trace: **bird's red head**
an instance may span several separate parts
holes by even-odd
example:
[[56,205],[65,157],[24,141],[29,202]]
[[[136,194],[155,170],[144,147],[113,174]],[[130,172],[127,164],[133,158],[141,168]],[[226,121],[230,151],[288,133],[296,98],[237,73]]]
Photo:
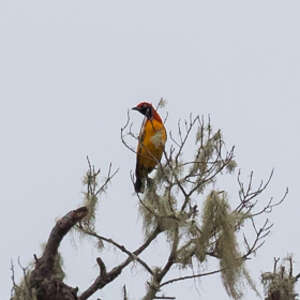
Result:
[[150,120],[153,118],[157,120],[158,121],[162,122],[161,118],[157,112],[151,104],[147,102],[142,102],[137,105],[137,106],[132,108],[133,110],[137,110],[138,111],[144,115]]

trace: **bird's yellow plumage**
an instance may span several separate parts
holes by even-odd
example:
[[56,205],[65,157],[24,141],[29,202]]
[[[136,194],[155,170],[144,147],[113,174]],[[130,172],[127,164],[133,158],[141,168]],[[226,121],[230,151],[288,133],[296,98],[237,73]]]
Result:
[[137,152],[137,167],[141,166],[145,169],[143,173],[149,174],[154,168],[160,161],[163,153],[166,140],[166,131],[164,125],[160,122],[154,119],[150,120],[146,118],[142,127],[142,129],[140,134],[138,147]]
[[160,161],[164,150],[165,144],[167,137],[165,128],[161,118],[151,104],[146,102],[142,102],[136,107],[134,109],[145,115],[145,118],[141,128],[137,150],[136,172],[136,176],[135,189],[137,193],[141,193],[144,191],[144,187],[145,179],[147,179],[149,174],[155,167]]

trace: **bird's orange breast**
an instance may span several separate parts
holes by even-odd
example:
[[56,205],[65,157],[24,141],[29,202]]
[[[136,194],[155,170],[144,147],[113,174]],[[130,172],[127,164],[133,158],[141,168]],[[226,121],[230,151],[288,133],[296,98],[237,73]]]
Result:
[[138,165],[149,172],[156,166],[161,159],[164,149],[165,144],[167,137],[165,128],[162,122],[155,119],[149,120],[147,118],[142,127],[140,134],[137,152]]

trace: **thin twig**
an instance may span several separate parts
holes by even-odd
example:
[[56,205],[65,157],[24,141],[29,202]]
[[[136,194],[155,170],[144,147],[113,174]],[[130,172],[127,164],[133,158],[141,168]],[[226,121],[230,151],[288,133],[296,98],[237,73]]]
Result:
[[166,281],[161,284],[160,283],[160,287],[173,283],[180,281],[186,280],[189,279],[193,279],[206,276],[211,275],[222,272],[223,270],[224,269],[220,269],[218,270],[209,272],[198,274],[193,275],[185,276],[174,278],[170,280]]

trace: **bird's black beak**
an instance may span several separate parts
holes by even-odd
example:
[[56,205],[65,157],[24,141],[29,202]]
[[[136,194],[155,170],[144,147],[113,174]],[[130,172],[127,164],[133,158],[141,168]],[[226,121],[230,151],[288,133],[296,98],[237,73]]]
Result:
[[141,110],[137,107],[133,107],[132,110],[136,110],[138,111]]

